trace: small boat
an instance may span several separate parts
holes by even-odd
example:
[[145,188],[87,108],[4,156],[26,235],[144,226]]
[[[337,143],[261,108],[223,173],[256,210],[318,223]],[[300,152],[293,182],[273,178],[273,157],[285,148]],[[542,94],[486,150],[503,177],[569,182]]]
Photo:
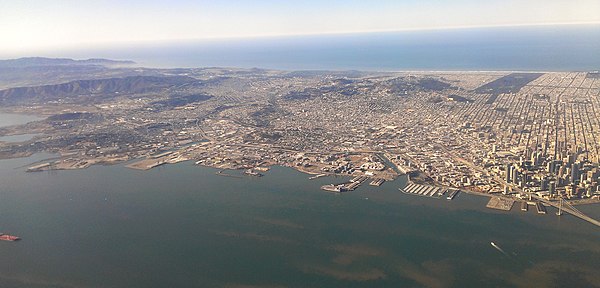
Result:
[[21,238],[16,236],[5,234],[0,233],[0,240],[5,241],[16,241],[21,240]]
[[258,177],[264,176],[262,174],[257,172],[252,169],[249,169],[244,172],[247,175]]

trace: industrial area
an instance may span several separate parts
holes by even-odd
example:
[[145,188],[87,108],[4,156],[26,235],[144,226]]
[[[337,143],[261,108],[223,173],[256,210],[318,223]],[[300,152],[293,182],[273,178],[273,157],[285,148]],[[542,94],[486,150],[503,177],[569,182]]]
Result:
[[411,178],[407,187],[398,187],[403,194],[453,199],[459,191],[492,197],[487,207],[509,211],[515,202],[530,204],[545,212],[545,206],[551,206],[596,224],[573,206],[600,202],[600,142],[600,77],[598,73],[576,72],[519,73],[495,72],[295,72],[248,69],[205,68],[201,69],[151,69],[121,72],[128,76],[47,84],[40,86],[9,88],[0,91],[0,106],[4,112],[39,114],[45,119],[25,124],[0,128],[0,137],[36,133],[34,138],[20,142],[0,142],[0,158],[21,157],[41,152],[55,153],[60,156],[50,161],[33,164],[26,170],[30,172],[58,169],[80,169],[99,164],[103,165],[127,162],[127,167],[142,170],[185,161],[222,170],[241,169],[251,176],[259,176],[273,165],[287,166],[312,175],[316,178],[328,175],[347,175],[352,181],[322,186],[323,190],[340,193],[354,190],[365,182],[375,187],[406,174]]

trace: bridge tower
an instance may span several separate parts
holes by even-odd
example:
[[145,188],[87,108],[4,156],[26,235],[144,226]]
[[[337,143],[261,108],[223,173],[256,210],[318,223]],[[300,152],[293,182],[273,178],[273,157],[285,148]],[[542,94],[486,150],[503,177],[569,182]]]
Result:
[[556,214],[556,215],[561,216],[563,212],[562,213],[562,209],[564,198],[562,197],[560,197],[559,208],[557,213]]

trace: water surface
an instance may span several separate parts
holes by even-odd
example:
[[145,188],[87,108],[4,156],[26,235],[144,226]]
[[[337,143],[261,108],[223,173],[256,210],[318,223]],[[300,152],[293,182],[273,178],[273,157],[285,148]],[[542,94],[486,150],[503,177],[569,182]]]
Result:
[[[378,188],[364,186],[353,192],[337,195],[318,190],[320,185],[344,180],[325,178],[309,181],[308,176],[288,168],[277,167],[266,173],[265,177],[239,179],[215,175],[215,169],[194,166],[189,162],[146,171],[131,170],[121,166],[97,166],[85,170],[31,173],[24,172],[24,165],[52,155],[36,155],[27,159],[0,160],[0,231],[23,236],[21,243],[0,242],[0,287],[420,287],[531,287],[532,283],[570,283],[569,287],[591,287],[600,283],[596,271],[600,264],[600,229],[569,216],[539,215],[517,211],[506,213],[483,208],[488,199],[461,194],[454,201],[438,200],[402,194],[396,190],[406,179],[389,182]],[[492,240],[507,252],[503,254],[490,245]]]
[[4,113],[0,112],[0,127],[4,127],[23,124],[43,119],[37,116],[32,115],[22,114]]
[[440,70],[508,70],[545,71],[577,71],[600,70],[600,25],[535,26],[414,31],[311,36],[277,37],[242,39],[139,44],[131,46],[73,51],[62,51],[54,56],[87,58],[100,57],[134,60],[145,66],[172,67],[252,67],[294,70],[318,69],[323,70]]
[[44,135],[40,133],[35,133],[33,134],[24,134],[16,135],[4,136],[0,136],[0,142],[9,142],[13,143],[18,142],[22,142],[30,140],[37,136]]

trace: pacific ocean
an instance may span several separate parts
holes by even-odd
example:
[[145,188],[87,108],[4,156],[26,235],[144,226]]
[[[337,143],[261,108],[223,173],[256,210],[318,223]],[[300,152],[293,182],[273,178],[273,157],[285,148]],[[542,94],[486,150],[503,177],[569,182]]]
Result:
[[81,58],[98,57],[135,60],[142,66],[157,67],[222,67],[261,68],[291,70],[361,70],[378,71],[401,70],[440,70],[565,71],[592,71],[600,69],[600,25],[590,25],[534,26],[455,29],[305,36],[270,37],[247,39],[181,41],[164,43],[139,43],[134,45],[82,50],[66,50],[50,56],[75,57]]

